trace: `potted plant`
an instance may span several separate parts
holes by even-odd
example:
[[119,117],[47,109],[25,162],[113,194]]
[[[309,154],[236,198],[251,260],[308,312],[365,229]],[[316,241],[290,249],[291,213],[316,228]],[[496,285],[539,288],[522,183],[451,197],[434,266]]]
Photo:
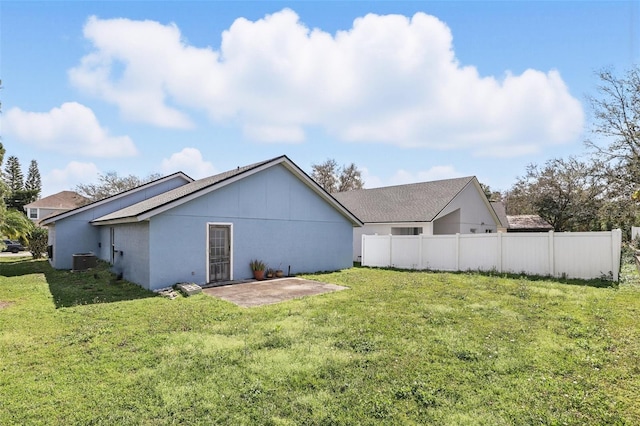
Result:
[[276,271],[275,269],[275,277],[280,278],[284,276],[283,271],[280,269],[281,263]]
[[257,280],[263,280],[266,267],[265,263],[263,261],[256,259],[250,261],[250,267],[253,272],[254,278]]
[[266,278],[269,279],[273,278],[275,273],[273,269],[272,268],[268,268],[266,271]]

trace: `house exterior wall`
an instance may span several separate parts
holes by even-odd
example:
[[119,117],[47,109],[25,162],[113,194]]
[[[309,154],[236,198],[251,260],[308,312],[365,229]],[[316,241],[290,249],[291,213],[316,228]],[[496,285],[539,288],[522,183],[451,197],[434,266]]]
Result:
[[[433,222],[438,222],[443,217],[459,209],[459,231],[449,233],[460,233],[464,234],[475,233],[484,233],[489,231],[493,233],[497,232],[497,226],[489,208],[483,199],[484,195],[477,188],[473,183],[470,183],[439,213]],[[447,217],[444,230],[453,229],[454,226]],[[442,234],[450,232],[434,232],[434,234]],[[471,231],[475,228],[475,232]]]
[[[118,274],[122,274],[125,279],[138,284],[145,288],[149,289],[149,224],[147,221],[138,223],[122,224],[113,226],[114,232],[114,250],[115,248],[114,262],[112,270]],[[110,227],[105,227],[108,231]]]
[[[107,243],[100,241],[103,236],[99,228],[88,223],[97,218],[185,184],[184,178],[177,177],[161,182],[147,188],[101,203],[88,207],[68,217],[60,219],[55,221],[56,233],[54,248],[54,255],[50,262],[55,269],[72,269],[72,256],[76,253],[85,253],[90,252],[99,253],[102,259],[105,251],[101,250]],[[102,242],[100,248],[98,242]]]
[[433,224],[434,235],[452,234],[461,233],[461,222],[460,215],[461,217],[460,209],[457,209],[435,220]]
[[378,224],[368,223],[361,227],[353,228],[353,243],[352,260],[355,262],[360,262],[362,254],[362,235],[393,235],[392,228],[422,228],[422,233],[425,235],[432,235],[433,231],[432,222],[400,222],[398,223],[388,223]]
[[233,266],[231,280],[252,278],[249,261],[257,257],[275,269],[282,269],[286,274],[291,266],[291,273],[312,272],[347,268],[352,266],[352,223],[309,188],[282,165],[278,165],[245,178],[151,218],[149,226],[150,289],[156,289],[170,286],[180,282],[207,283],[207,228],[209,223],[220,223],[233,224]]

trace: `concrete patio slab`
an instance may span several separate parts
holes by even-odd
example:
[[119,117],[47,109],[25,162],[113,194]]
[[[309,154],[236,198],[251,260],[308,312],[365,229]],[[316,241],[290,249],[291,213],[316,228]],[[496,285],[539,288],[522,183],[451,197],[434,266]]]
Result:
[[283,278],[277,279],[229,285],[225,286],[206,288],[201,291],[208,295],[218,297],[242,307],[252,307],[278,303],[286,300],[336,291],[349,289],[346,287],[310,280],[298,278]]

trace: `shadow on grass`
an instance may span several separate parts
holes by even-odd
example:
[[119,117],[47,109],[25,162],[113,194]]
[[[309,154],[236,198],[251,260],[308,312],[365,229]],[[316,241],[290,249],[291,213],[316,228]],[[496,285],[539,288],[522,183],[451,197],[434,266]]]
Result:
[[137,285],[124,280],[117,280],[115,274],[110,272],[108,263],[99,261],[97,267],[86,271],[72,272],[68,270],[57,270],[52,268],[46,259],[34,260],[27,258],[18,258],[0,262],[0,275],[8,277],[43,273],[45,277],[57,308],[100,303],[107,303],[146,298],[158,296],[156,294]]
[[500,273],[496,271],[453,271],[419,270],[385,267],[372,267],[356,265],[354,261],[354,268],[377,269],[395,271],[430,273],[468,274],[472,274],[489,277],[526,280],[531,281],[551,281],[563,284],[581,286],[586,286],[598,288],[618,288],[619,283],[614,281],[610,278],[606,277],[595,279],[575,279],[547,276],[531,275],[511,273]]

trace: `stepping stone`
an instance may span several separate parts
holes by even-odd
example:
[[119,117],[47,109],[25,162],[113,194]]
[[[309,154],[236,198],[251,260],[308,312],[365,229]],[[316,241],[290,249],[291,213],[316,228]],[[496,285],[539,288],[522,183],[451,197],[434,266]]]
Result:
[[189,296],[201,293],[202,289],[199,285],[190,283],[182,283],[177,285],[178,290],[180,290],[185,296]]

